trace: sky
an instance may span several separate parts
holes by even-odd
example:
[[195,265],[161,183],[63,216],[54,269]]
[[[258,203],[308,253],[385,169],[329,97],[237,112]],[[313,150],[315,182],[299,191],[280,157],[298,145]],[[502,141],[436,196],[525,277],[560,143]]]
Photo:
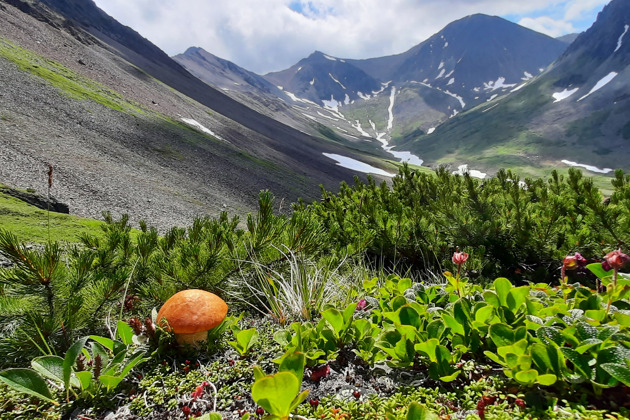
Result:
[[451,22],[471,14],[480,13],[499,16],[534,30],[555,37],[588,29],[608,0],[176,0],[94,0],[99,7],[123,24],[129,26],[151,41],[171,56],[182,53],[190,46],[200,47],[213,54],[259,74],[286,69],[317,50],[335,57],[357,59],[378,57],[401,53],[425,40]]

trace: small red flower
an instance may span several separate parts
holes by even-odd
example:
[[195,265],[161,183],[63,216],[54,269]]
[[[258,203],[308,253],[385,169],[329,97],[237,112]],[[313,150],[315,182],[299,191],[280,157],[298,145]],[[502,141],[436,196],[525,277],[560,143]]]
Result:
[[572,256],[566,256],[563,260],[563,267],[567,270],[573,270],[579,267],[584,267],[587,261],[578,251]]
[[477,407],[478,414],[481,419],[485,419],[485,408],[487,405],[491,405],[495,403],[496,397],[482,396],[481,400],[478,402]]
[[469,256],[470,255],[464,252],[455,252],[453,255],[452,259],[453,263],[454,263],[459,266],[463,265],[467,260]]
[[367,305],[367,301],[364,299],[360,299],[357,303],[356,310],[364,310]]
[[353,395],[356,399],[359,399],[361,395],[361,392],[359,391],[355,391],[354,390]]
[[317,399],[311,399],[310,398],[309,403],[314,409],[318,406],[319,402]]
[[185,366],[184,368],[184,372],[187,373],[191,370],[190,369],[189,366]]
[[229,359],[228,362],[229,366],[233,366],[235,363],[236,362],[232,359]]
[[195,390],[191,395],[193,401],[195,401],[197,399],[202,397],[204,392],[203,385],[198,385]]
[[629,256],[621,252],[621,249],[618,249],[609,253],[604,257],[605,261],[609,264],[611,268],[616,269],[620,269],[630,260]]
[[525,409],[526,406],[525,401],[519,398],[518,397],[515,401],[515,404],[522,409]]
[[191,412],[191,410],[188,406],[184,406],[183,408],[182,406],[182,411],[185,416],[190,416]]

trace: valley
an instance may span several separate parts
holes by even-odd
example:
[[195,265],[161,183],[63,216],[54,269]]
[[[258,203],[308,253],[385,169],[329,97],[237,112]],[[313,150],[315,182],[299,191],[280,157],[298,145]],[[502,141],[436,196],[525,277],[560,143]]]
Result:
[[[455,20],[403,53],[367,59],[340,58],[317,50],[284,70],[259,75],[196,46],[172,57],[142,35],[101,10],[93,0],[0,0],[0,420],[171,420],[270,420],[607,419],[630,420],[630,174],[630,2],[610,0],[587,31],[554,39],[500,17],[477,13]],[[171,16],[184,2],[124,2],[152,21]],[[318,10],[315,2],[292,2],[279,13],[311,24],[335,9]],[[194,24],[159,28],[194,33]],[[233,21],[226,19],[219,32],[228,37]],[[237,2],[213,2],[212,12]]]

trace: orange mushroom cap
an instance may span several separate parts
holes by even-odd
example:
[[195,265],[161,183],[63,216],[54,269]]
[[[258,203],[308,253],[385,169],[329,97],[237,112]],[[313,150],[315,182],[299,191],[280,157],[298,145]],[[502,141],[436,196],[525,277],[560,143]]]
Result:
[[157,320],[157,324],[161,326],[165,324],[161,319],[166,319],[171,330],[176,334],[191,334],[209,330],[219,325],[227,315],[228,307],[224,300],[212,293],[203,290],[195,289],[189,289],[177,293],[167,300],[158,313]]

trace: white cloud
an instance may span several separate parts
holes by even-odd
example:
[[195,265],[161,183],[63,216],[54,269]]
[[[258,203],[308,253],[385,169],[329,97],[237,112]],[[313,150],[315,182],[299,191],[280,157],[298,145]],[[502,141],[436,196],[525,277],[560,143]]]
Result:
[[[585,29],[571,24],[571,16],[584,17],[585,12],[592,13],[589,25],[594,20],[597,9],[593,11],[593,5],[603,5],[604,0],[465,0],[392,0],[386,2],[379,0],[231,0],[227,1],[187,0],[95,0],[96,4],[122,23],[132,27],[171,55],[181,53],[191,46],[197,46],[255,72],[262,73],[287,68],[317,49],[335,57],[353,58],[366,58],[401,53],[426,39],[454,20],[476,13],[504,16],[555,35]],[[550,7],[563,9],[566,15],[545,19],[545,10]]]
[[571,20],[582,19],[591,14],[593,10],[600,11],[609,0],[581,0],[572,2],[568,6],[565,15],[565,19]]
[[535,31],[543,33],[552,37],[557,37],[569,33],[577,32],[577,30],[572,23],[561,20],[557,20],[547,16],[541,16],[543,17],[531,18],[527,17],[522,19],[518,22],[520,25],[526,27]]

